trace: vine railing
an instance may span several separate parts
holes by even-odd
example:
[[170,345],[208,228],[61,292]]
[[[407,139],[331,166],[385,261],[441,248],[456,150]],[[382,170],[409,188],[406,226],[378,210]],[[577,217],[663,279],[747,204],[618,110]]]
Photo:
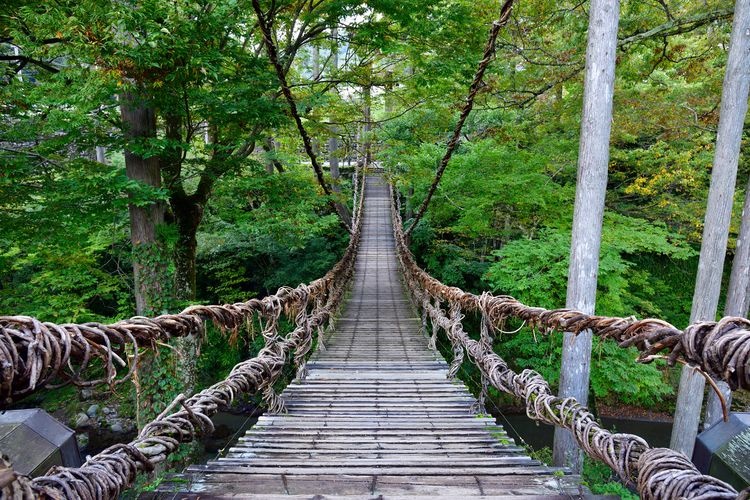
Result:
[[[122,351],[128,343],[135,347],[176,336],[203,335],[205,322],[209,320],[225,331],[232,331],[250,323],[256,316],[261,320],[265,345],[254,358],[238,363],[226,378],[190,397],[180,395],[130,442],[112,446],[90,458],[79,468],[54,467],[44,476],[31,479],[20,475],[0,463],[0,498],[42,498],[78,500],[114,499],[133,484],[138,473],[151,471],[182,444],[193,441],[196,437],[214,431],[210,416],[230,405],[240,395],[262,394],[272,412],[284,411],[283,402],[274,391],[273,384],[281,378],[285,366],[293,361],[300,377],[305,375],[305,360],[317,331],[319,349],[323,349],[323,331],[326,326],[332,327],[333,319],[352,276],[362,230],[363,191],[365,183],[362,178],[349,244],[343,256],[323,278],[293,288],[282,287],[275,295],[231,305],[192,306],[178,314],[149,318],[137,317],[110,325],[89,323],[84,325],[44,323],[29,317],[5,317],[1,319],[0,365],[3,370],[3,394],[20,396],[64,374],[67,382],[90,385],[114,380],[116,365],[123,363]],[[82,381],[82,373],[94,357],[103,360],[108,378]],[[294,329],[286,334],[279,334],[279,319],[283,313],[294,318]],[[122,380],[133,374],[132,366]]]
[[[433,326],[429,346],[434,349],[439,331],[444,331],[452,346],[454,356],[447,374],[454,377],[466,355],[482,374],[482,401],[489,385],[523,400],[528,418],[568,429],[585,453],[607,464],[629,485],[634,485],[643,499],[701,498],[706,499],[736,499],[739,494],[733,487],[713,477],[701,474],[684,454],[665,448],[652,448],[644,439],[632,434],[614,433],[602,428],[592,413],[574,398],[562,398],[554,395],[545,379],[537,371],[526,369],[517,374],[493,349],[493,332],[513,317],[545,333],[557,330],[577,333],[589,329],[602,338],[614,338],[623,347],[634,346],[641,351],[640,362],[650,362],[666,349],[670,363],[681,361],[695,366],[712,376],[722,379],[734,388],[750,388],[750,322],[742,318],[725,318],[718,322],[702,322],[681,331],[661,320],[606,317],[590,315],[570,309],[549,310],[527,306],[510,296],[494,296],[486,292],[479,296],[443,284],[418,267],[408,247],[403,229],[398,198],[391,187],[391,210],[397,252],[405,281],[413,299],[422,312],[422,324],[426,330],[428,318]],[[481,316],[479,340],[472,339],[463,329],[463,312],[472,312]],[[744,499],[750,497],[749,487],[738,496]]]
[[[93,322],[80,324],[44,322],[30,316],[0,316],[0,409],[7,408],[10,404],[43,388],[52,388],[68,384],[80,386],[117,385],[131,378],[138,363],[138,347],[152,348],[173,338],[189,336],[204,337],[205,323],[210,321],[224,332],[235,332],[244,327],[255,317],[272,318],[282,310],[288,312],[296,307],[300,300],[298,289],[283,287],[276,294],[260,299],[253,299],[240,303],[220,305],[193,305],[176,314],[166,314],[151,318],[138,316],[109,324]],[[334,267],[326,276],[307,285],[306,296],[310,304],[324,301],[339,278],[339,268]],[[358,200],[355,186],[355,210],[359,210],[362,198],[360,192]],[[88,378],[89,374],[103,371],[104,375]],[[358,232],[351,240],[350,249],[359,237]],[[118,370],[126,372],[118,379]]]

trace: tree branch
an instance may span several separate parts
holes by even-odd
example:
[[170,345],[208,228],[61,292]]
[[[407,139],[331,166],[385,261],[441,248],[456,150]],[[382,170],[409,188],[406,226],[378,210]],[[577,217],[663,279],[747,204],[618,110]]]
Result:
[[0,55],[0,61],[16,61],[20,63],[18,67],[16,68],[15,73],[21,70],[26,64],[30,63],[35,65],[52,73],[59,73],[59,69],[46,62],[21,55]]
[[[283,67],[279,60],[277,49],[274,43],[269,22],[266,19],[261,8],[258,0],[252,0],[252,4],[258,19],[258,23],[262,33],[268,55],[271,62],[274,67],[281,86],[282,91],[288,103],[291,113],[303,142],[304,148],[310,160],[318,182],[326,195],[331,196],[331,191],[324,178],[323,172],[313,148],[311,139],[305,128],[297,108],[296,102],[288,84]],[[334,207],[345,227],[350,231],[352,230],[346,222],[345,214],[342,212],[345,207],[337,203],[333,203]]]
[[451,138],[447,145],[446,151],[439,165],[426,197],[420,206],[410,226],[403,233],[408,237],[424,214],[448,164],[455,150],[460,142],[460,135],[464,124],[473,107],[474,100],[481,87],[483,76],[495,52],[495,44],[500,30],[509,20],[514,0],[506,0],[501,8],[498,20],[493,23],[484,51],[483,57],[478,66],[477,71],[471,84],[467,98]]
[[638,33],[619,40],[618,47],[620,47],[646,39],[659,36],[668,36],[685,33],[716,20],[732,17],[734,10],[730,8],[728,9],[720,9],[708,12],[671,20],[644,32]]

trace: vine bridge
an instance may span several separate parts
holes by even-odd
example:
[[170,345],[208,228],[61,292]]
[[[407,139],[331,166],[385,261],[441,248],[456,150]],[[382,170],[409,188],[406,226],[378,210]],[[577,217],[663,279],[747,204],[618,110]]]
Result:
[[[643,498],[747,498],[748,490],[739,493],[723,481],[701,474],[686,456],[668,449],[653,448],[636,435],[613,433],[600,427],[592,413],[572,398],[557,398],[536,371],[513,372],[493,348],[493,335],[510,319],[518,319],[541,332],[591,330],[596,334],[639,349],[644,362],[666,353],[671,360],[689,363],[734,388],[750,388],[750,322],[736,317],[693,325],[683,331],[659,320],[601,317],[563,309],[550,311],[525,305],[508,296],[473,295],[440,283],[417,267],[404,238],[397,196],[379,173],[371,172],[354,188],[357,197],[351,240],[344,256],[323,278],[296,288],[282,288],[273,296],[232,305],[190,307],[181,313],[150,318],[136,317],[113,324],[52,324],[21,316],[0,317],[1,395],[6,404],[59,380],[80,384],[119,383],[132,374],[117,379],[117,365],[125,366],[126,347],[145,346],[174,337],[202,334],[206,320],[231,333],[255,318],[262,320],[265,346],[256,357],[238,364],[226,379],[190,397],[179,397],[130,443],[116,445],[89,459],[79,468],[53,468],[46,476],[30,479],[0,468],[0,492],[7,498],[115,498],[134,483],[137,473],[152,470],[181,444],[213,429],[210,417],[243,394],[262,394],[270,410],[224,457],[168,477],[151,496],[160,498],[275,497],[322,498],[485,497],[568,498],[589,494],[567,470],[549,467],[527,456],[482,409],[488,386],[520,398],[532,419],[569,429],[585,453],[608,464],[625,482],[635,487]],[[482,375],[482,391],[477,400],[454,377],[463,362],[473,363]],[[279,395],[273,388],[291,362],[297,366],[298,377]],[[478,341],[464,330],[464,313],[480,319]],[[448,364],[435,347],[440,334],[449,340],[453,356]],[[94,358],[103,360],[105,379],[86,380]],[[294,319],[293,331],[279,332],[282,313]]]

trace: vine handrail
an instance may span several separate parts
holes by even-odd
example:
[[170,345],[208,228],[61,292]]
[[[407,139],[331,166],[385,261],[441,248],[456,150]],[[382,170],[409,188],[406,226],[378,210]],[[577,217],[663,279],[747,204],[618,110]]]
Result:
[[480,296],[466,292],[458,288],[445,285],[426,273],[417,273],[414,278],[420,287],[430,291],[431,295],[445,302],[460,304],[462,310],[485,314],[496,328],[501,329],[507,319],[514,318],[524,321],[529,327],[537,329],[545,334],[555,331],[578,333],[587,330],[604,339],[610,338],[618,342],[619,347],[634,347],[640,351],[638,362],[648,363],[663,356],[658,355],[663,351],[668,351],[667,361],[671,367],[680,359],[716,379],[725,381],[733,390],[750,388],[750,320],[740,317],[725,317],[718,321],[706,321],[695,323],[682,330],[663,320],[651,318],[643,319],[592,315],[566,308],[550,310],[526,305],[511,296],[485,293]]
[[[225,379],[188,398],[181,394],[153,421],[146,425],[135,439],[128,443],[115,444],[89,459],[79,468],[53,467],[45,476],[30,479],[4,467],[0,471],[4,479],[0,487],[0,498],[42,498],[80,500],[114,499],[133,484],[138,473],[153,470],[155,464],[162,462],[183,443],[192,442],[198,435],[213,432],[213,424],[209,418],[222,408],[229,407],[238,395],[262,393],[272,412],[284,410],[284,404],[274,391],[273,386],[292,357],[300,375],[304,375],[305,358],[312,346],[314,331],[318,333],[319,345],[322,349],[322,333],[326,323],[330,325],[353,273],[362,230],[362,217],[357,217],[348,246],[342,258],[322,278],[295,288],[281,288],[277,294],[231,306],[193,306],[178,314],[152,318],[135,318],[104,327],[96,338],[103,344],[94,343],[102,351],[105,362],[115,358],[100,346],[111,349],[108,335],[128,332],[127,339],[137,346],[139,337],[154,342],[155,336],[188,331],[182,327],[183,321],[193,325],[192,332],[202,331],[203,321],[210,319],[220,327],[229,330],[238,328],[257,314],[266,320],[263,333],[266,343],[256,357],[237,364]],[[32,325],[43,325],[50,333],[42,337],[59,353],[65,349],[64,332],[90,325],[57,325],[35,321]],[[278,319],[282,313],[295,316],[295,329],[284,336],[278,336]],[[48,367],[49,358],[31,357],[36,362]],[[357,214],[361,213],[364,198],[360,192]],[[137,329],[145,324],[147,334]],[[68,360],[74,357],[68,348]],[[37,327],[37,335],[44,330]],[[366,185],[363,179],[361,189]]]
[[[726,333],[728,324],[750,324],[740,318],[730,318],[708,326],[700,324],[681,332],[664,321],[594,316],[567,309],[549,311],[545,309],[526,306],[510,296],[495,297],[487,293],[477,296],[443,284],[429,275],[417,265],[406,243],[397,198],[391,185],[391,212],[397,252],[407,287],[423,315],[423,327],[428,316],[433,324],[432,348],[439,328],[445,332],[453,347],[454,356],[448,375],[455,375],[466,353],[482,374],[483,382],[524,401],[528,418],[568,429],[584,452],[608,465],[627,483],[635,486],[643,499],[693,498],[730,499],[738,498],[738,492],[730,485],[716,478],[701,474],[684,454],[665,448],[651,448],[644,439],[632,434],[613,433],[601,427],[592,413],[574,398],[561,398],[554,395],[545,379],[536,371],[528,369],[516,374],[493,349],[490,331],[511,317],[522,319],[532,326],[544,328],[546,332],[557,330],[579,332],[589,327],[602,337],[619,339],[622,346],[633,345],[641,349],[643,362],[663,349],[669,349],[671,361],[681,356],[691,361],[695,359],[706,368],[719,366],[720,360],[702,358],[703,352],[716,353],[700,343],[730,337],[722,343],[738,349],[729,362],[738,363],[750,350],[750,335],[745,328],[743,333]],[[462,329],[463,311],[477,312],[482,318],[480,341],[474,340]],[[724,379],[736,386],[746,387],[747,379],[743,373]],[[750,491],[748,487],[739,497],[747,499]],[[443,302],[449,307],[447,313],[440,307]],[[707,327],[714,333],[702,335]],[[740,347],[735,347],[738,335]]]
[[[179,313],[161,315],[152,318],[137,316],[110,324],[91,322],[81,324],[44,322],[29,316],[0,316],[0,410],[44,387],[50,388],[71,383],[78,386],[93,386],[101,384],[118,385],[131,377],[137,365],[138,347],[153,347],[172,338],[192,335],[202,337],[205,333],[205,322],[210,321],[223,331],[234,332],[250,322],[256,314],[267,318],[280,308],[287,310],[296,302],[295,289],[283,286],[274,295],[233,304],[215,305],[191,305]],[[307,285],[309,300],[314,301],[324,300],[343,263],[339,262],[329,273]],[[104,376],[90,379],[84,378],[92,369],[92,362],[96,359],[101,360]],[[118,370],[127,367],[127,371],[121,378],[116,377]],[[128,354],[134,358],[128,363]]]

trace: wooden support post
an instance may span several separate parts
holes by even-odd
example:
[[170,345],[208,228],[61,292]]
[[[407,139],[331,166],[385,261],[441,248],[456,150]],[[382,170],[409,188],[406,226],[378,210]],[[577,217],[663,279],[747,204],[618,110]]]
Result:
[[[584,93],[579,152],[577,181],[566,306],[588,313],[594,313],[603,215],[606,190],[610,132],[611,128],[619,6],[619,0],[592,0],[590,10]],[[576,335],[568,332],[564,335],[559,397],[576,397],[582,404],[587,404],[588,396],[592,335],[589,330]],[[553,454],[554,465],[571,467],[575,471],[581,471],[582,457],[573,437],[567,430],[556,427]]]
[[[702,240],[702,244],[691,313],[691,322],[715,319],[718,305],[732,209],[740,147],[750,85],[750,0],[737,0],[735,8],[727,65],[723,86],[718,130]],[[670,447],[691,457],[698,429],[705,379],[691,368],[685,367],[682,371]]]
[[[725,316],[747,317],[750,300],[750,181],[746,188],[745,199],[742,214],[741,227],[736,242],[735,250],[724,312]],[[717,393],[710,391],[706,407],[705,426],[709,427],[723,419],[722,405]],[[717,385],[720,389],[725,400],[727,407],[731,406],[732,392],[728,385],[722,381],[717,381]]]

